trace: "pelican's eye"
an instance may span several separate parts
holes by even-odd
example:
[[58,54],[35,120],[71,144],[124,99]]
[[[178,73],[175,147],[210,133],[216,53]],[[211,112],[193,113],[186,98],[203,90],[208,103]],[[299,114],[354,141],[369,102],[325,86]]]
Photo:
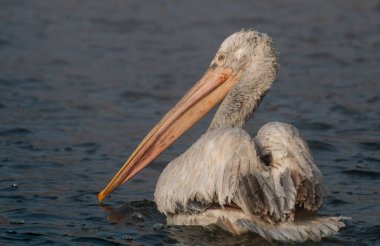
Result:
[[226,56],[224,55],[226,54],[219,54],[216,58],[216,59],[215,63],[220,66],[224,65]]
[[218,62],[219,60],[220,62],[224,60],[225,59],[225,55],[223,54],[219,54],[218,58]]

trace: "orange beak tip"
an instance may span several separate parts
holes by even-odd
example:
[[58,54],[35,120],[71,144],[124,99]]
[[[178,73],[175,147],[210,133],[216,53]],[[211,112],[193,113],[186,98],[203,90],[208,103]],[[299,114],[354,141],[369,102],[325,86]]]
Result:
[[98,194],[98,198],[99,204],[102,204],[105,197],[104,193],[102,192],[104,191],[101,192]]

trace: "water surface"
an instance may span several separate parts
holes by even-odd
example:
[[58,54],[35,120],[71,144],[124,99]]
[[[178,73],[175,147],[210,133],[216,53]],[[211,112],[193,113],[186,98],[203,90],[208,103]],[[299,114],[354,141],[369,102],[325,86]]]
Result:
[[275,1],[161,1],[17,1],[5,0],[0,2],[0,245],[64,245],[68,244],[89,245],[235,245],[268,244],[255,235],[232,236],[216,228],[164,226],[165,219],[157,210],[153,201],[153,194],[158,176],[167,163],[188,148],[207,128],[210,117],[202,121],[150,166],[111,196],[102,207],[97,204],[97,194],[107,183],[154,124],[185,92],[204,72],[222,40],[242,28],[253,28],[271,35],[280,53],[281,65],[279,77],[246,129],[253,134],[267,121],[280,121],[294,124],[308,141],[329,188],[322,214],[353,216],[340,235],[322,241],[321,245],[372,245],[380,243],[380,51],[380,5],[378,1]]

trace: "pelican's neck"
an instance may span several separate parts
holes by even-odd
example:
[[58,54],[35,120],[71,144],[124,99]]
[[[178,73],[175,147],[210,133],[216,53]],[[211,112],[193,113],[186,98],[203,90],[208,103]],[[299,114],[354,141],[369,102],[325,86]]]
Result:
[[242,128],[252,115],[259,105],[268,90],[271,86],[277,75],[278,63],[278,59],[277,54],[274,48],[271,48],[269,53],[265,54],[264,58],[256,60],[250,64],[241,79],[230,92],[222,102],[215,115],[210,125],[208,130],[219,128],[224,128],[235,127]]

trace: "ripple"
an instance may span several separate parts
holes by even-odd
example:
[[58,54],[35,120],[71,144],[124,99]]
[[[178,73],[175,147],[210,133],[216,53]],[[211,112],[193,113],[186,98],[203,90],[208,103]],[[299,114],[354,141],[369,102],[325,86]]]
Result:
[[234,24],[238,26],[246,26],[251,24],[249,23],[256,23],[256,26],[259,22],[261,24],[270,23],[266,18],[258,17],[260,16],[243,17],[239,16],[241,17],[234,17],[226,19],[225,22],[230,24]]
[[330,59],[334,57],[332,53],[328,52],[315,52],[311,53],[305,56],[308,58],[310,58],[316,60],[323,60]]
[[65,165],[59,162],[23,162],[12,166],[16,169],[37,169],[41,168],[48,169],[54,169],[61,168],[65,167]]
[[162,102],[174,100],[174,98],[172,98],[166,95],[160,95],[147,92],[134,91],[130,91],[130,90],[122,93],[121,96],[131,102],[138,101],[145,99],[152,99],[158,101],[164,101]]
[[380,100],[380,96],[373,96],[369,98],[366,100],[367,103],[374,104],[379,102]]
[[[72,145],[72,147],[68,146],[67,146],[63,149],[67,152],[70,152],[74,150],[76,148],[80,148],[86,154],[93,154],[97,152],[102,145],[100,143],[90,142],[83,142],[85,143],[81,143]],[[92,160],[91,158],[85,157],[80,160],[87,161]]]
[[310,35],[296,35],[295,38],[298,39],[298,40],[308,44],[312,44],[314,45],[320,42],[320,40],[319,40],[317,35],[314,36]]
[[163,216],[158,211],[155,203],[151,201],[145,200],[140,201],[134,201],[126,204],[119,208],[114,208],[110,206],[106,205],[102,205],[101,208],[109,213],[108,218],[111,222],[115,222],[119,223],[121,222],[125,223],[129,222],[132,224],[140,223],[147,220],[151,220],[153,217],[159,221],[163,221]]
[[343,200],[335,198],[329,198],[328,200],[328,204],[330,205],[337,206],[342,205],[351,204],[350,202]]
[[59,198],[56,196],[47,196],[35,194],[36,195],[33,195],[34,198],[44,200],[56,200]]
[[380,165],[380,159],[378,158],[369,157],[365,157],[364,160],[365,161],[372,163],[379,163]]
[[331,107],[331,111],[340,113],[340,114],[352,117],[353,116],[357,116],[361,113],[356,110],[348,107],[349,106],[339,105],[335,105]]
[[8,136],[19,135],[23,135],[32,133],[33,132],[25,128],[12,128],[10,129],[0,131],[0,136]]
[[123,19],[115,20],[103,18],[94,18],[94,19],[90,21],[98,26],[103,30],[116,33],[128,33],[139,29],[140,26],[144,24],[141,20],[136,19],[132,18],[128,19]]
[[365,150],[374,151],[380,151],[380,142],[363,142],[358,144],[359,146],[360,147]]
[[357,177],[373,178],[375,179],[380,178],[380,172],[372,171],[368,170],[356,169],[349,169],[351,170],[347,170],[341,171],[344,173],[350,175],[359,176]]
[[85,104],[80,104],[82,105],[77,105],[73,107],[81,111],[94,111],[94,108],[92,106]]
[[87,243],[90,245],[117,245],[117,246],[121,245],[120,243],[107,239],[95,237],[86,237],[80,236],[82,237],[77,237],[73,239],[70,240],[71,242],[82,243],[80,244]]
[[70,65],[70,62],[64,59],[60,59],[58,58],[56,59],[52,59],[51,62],[50,60],[48,64],[51,65],[56,65],[61,66]]
[[328,143],[322,141],[314,140],[309,140],[307,142],[311,150],[312,149],[314,151],[328,151],[330,152],[337,151],[337,148],[334,146]]
[[9,221],[10,224],[15,225],[21,225],[25,224],[25,221],[22,219],[13,219]]
[[22,234],[18,234],[17,231],[15,231],[8,235],[14,235],[13,237],[7,236],[0,236],[0,240],[1,239],[12,242],[18,241],[27,242],[31,241],[31,238],[28,236]]
[[13,86],[13,85],[17,84],[18,81],[11,80],[7,79],[0,79],[0,85],[5,86]]
[[0,48],[4,48],[11,45],[11,42],[7,40],[3,39],[0,39]]
[[368,61],[369,60],[363,57],[357,57],[353,60],[357,63],[367,63]]
[[99,143],[93,142],[85,142],[83,143],[79,143],[72,146],[78,147],[89,148],[99,148],[101,145]]
[[299,126],[299,128],[305,129],[322,130],[329,130],[334,128],[334,126],[330,124],[323,122],[304,122],[297,124],[297,123],[294,125]]

